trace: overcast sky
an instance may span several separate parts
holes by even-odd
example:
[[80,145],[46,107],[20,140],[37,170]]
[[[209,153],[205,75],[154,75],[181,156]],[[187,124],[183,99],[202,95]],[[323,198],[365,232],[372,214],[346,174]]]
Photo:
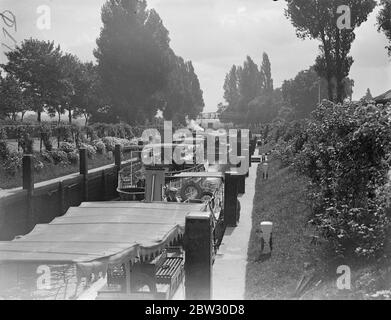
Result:
[[[249,55],[260,65],[263,51],[268,52],[272,65],[272,75],[276,86],[280,86],[283,80],[292,78],[300,71],[312,65],[318,52],[318,42],[313,40],[299,41],[291,24],[284,16],[285,1],[259,0],[149,0],[147,4],[157,10],[170,34],[171,46],[177,54],[188,60],[192,60],[203,90],[206,107],[205,111],[214,111],[218,103],[223,101],[223,84],[225,75],[233,64],[242,64],[246,56]],[[17,31],[11,34],[19,41],[31,37],[48,40],[53,40],[61,45],[63,49],[77,55],[84,61],[94,60],[92,52],[101,27],[100,10],[105,0],[0,0],[0,10],[12,10],[17,16]],[[376,12],[373,12],[366,23],[356,31],[357,37],[353,45],[351,53],[355,60],[349,76],[355,80],[354,99],[360,99],[369,87],[374,96],[391,89],[391,78],[390,61],[384,48],[387,42],[384,36],[376,31]],[[36,26],[38,15],[36,11],[40,5],[50,5],[52,20],[51,30],[40,31]],[[0,62],[4,61],[3,46],[0,53]],[[2,38],[2,42],[12,45],[12,41]]]

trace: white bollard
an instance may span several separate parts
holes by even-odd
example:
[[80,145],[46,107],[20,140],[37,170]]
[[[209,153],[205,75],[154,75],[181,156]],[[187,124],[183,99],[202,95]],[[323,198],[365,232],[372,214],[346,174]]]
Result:
[[263,245],[263,250],[262,255],[271,254],[272,248],[272,232],[273,224],[272,222],[264,221],[265,222],[261,222],[260,227],[262,233],[262,237],[264,246]]

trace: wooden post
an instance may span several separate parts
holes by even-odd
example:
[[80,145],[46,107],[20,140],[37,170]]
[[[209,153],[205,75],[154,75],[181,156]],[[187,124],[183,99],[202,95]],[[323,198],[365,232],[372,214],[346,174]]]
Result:
[[132,156],[131,156],[133,159],[135,153],[137,158],[140,162],[142,159],[142,154],[143,146],[139,144],[136,148],[135,146],[135,150],[132,151]]
[[241,129],[238,129],[237,134],[237,155],[239,158],[242,154],[241,153],[241,135],[242,137]]
[[40,133],[40,153],[42,153],[43,139],[42,135],[43,137],[43,135],[41,131]]
[[185,271],[185,300],[210,300],[212,297],[212,287],[213,239],[212,217],[210,212],[192,212],[186,217],[184,246],[185,248],[185,263],[184,267]]
[[163,166],[165,159],[165,148],[164,144],[161,144],[160,151],[160,161],[162,162],[160,162]]
[[83,176],[82,182],[83,188],[83,198],[82,196],[83,201],[88,201],[88,166],[87,149],[83,148],[82,147],[79,151],[80,160],[79,167],[80,174]]
[[204,135],[203,140],[204,138],[204,161],[206,164],[208,157],[208,151],[207,138],[208,140],[207,135]]
[[253,141],[252,132],[250,129],[249,134],[249,155],[248,159],[249,163],[249,169],[252,166],[251,159],[252,154],[253,156]]
[[219,164],[220,158],[220,153],[219,138],[217,137],[215,137],[215,163],[218,164]]
[[197,148],[196,150],[197,146],[196,139],[197,135],[196,132],[194,132],[192,133],[193,141],[193,164],[196,165],[197,163]]
[[121,145],[117,144],[115,146],[114,159],[115,157],[115,166],[117,167],[118,173],[121,169]]
[[243,161],[247,161],[247,167],[246,174],[246,178],[249,177],[249,172],[251,165],[251,160],[250,149],[248,148],[244,150],[245,156],[245,160]]
[[80,148],[79,151],[79,160],[80,158],[79,167],[79,173],[83,175],[88,173],[87,153],[87,149],[83,148]]
[[34,184],[33,163],[33,155],[29,154],[25,154],[23,157],[22,163],[23,167],[23,189],[28,191],[28,192],[32,193],[34,188]]
[[107,179],[105,170],[102,170],[101,179],[101,199],[104,201],[108,200],[107,199],[106,191]]
[[253,153],[252,148],[253,150],[252,145],[252,141],[250,141],[249,157],[248,158],[249,164],[249,168],[253,167],[252,166],[252,163],[251,158]]
[[119,183],[119,173],[121,169],[121,146],[118,144],[115,145],[114,156],[116,170],[117,186]]
[[245,194],[245,182],[246,174],[240,175],[239,174],[238,181],[238,193],[241,194]]
[[238,220],[237,204],[238,188],[238,180],[239,176],[235,173],[231,172],[226,172],[224,182],[224,221],[227,227],[236,227]]
[[60,181],[59,184],[58,188],[59,204],[59,215],[57,216],[62,216],[65,212],[66,211],[65,206],[65,192],[64,185],[62,181]]
[[[237,182],[238,194],[244,194],[245,192],[245,180],[247,172],[238,172],[235,174],[239,175],[237,177]],[[239,165],[238,163],[237,168],[239,168],[243,165],[247,165],[247,163],[244,163],[248,160],[244,157],[246,156],[239,156]]]
[[29,154],[25,154],[22,159],[23,185],[23,189],[27,191],[27,211],[26,228],[29,232],[34,226],[35,222],[33,206],[34,179],[33,166],[33,155]]
[[227,137],[227,144],[226,146],[227,150],[228,161],[229,163],[230,155],[230,151],[231,141],[231,137],[228,130]]

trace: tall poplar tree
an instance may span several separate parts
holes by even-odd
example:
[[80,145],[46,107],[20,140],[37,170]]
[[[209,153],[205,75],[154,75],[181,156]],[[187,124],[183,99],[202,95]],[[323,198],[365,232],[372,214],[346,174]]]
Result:
[[103,24],[97,43],[97,48],[94,53],[98,61],[98,71],[100,75],[104,92],[109,97],[113,112],[118,115],[120,120],[125,120],[130,123],[143,122],[148,117],[155,114],[157,109],[155,105],[149,103],[153,94],[165,88],[170,70],[169,57],[169,40],[168,33],[155,9],[148,10],[146,0],[108,0],[103,6],[101,15]]
[[272,93],[274,89],[273,85],[273,81],[271,73],[271,64],[268,55],[264,51],[263,56],[263,58],[260,72],[261,74],[261,83],[262,93],[268,94]]
[[316,60],[316,70],[319,76],[324,77],[328,83],[328,95],[330,100],[337,102],[343,102],[345,91],[344,80],[349,74],[353,59],[349,54],[352,44],[355,39],[355,34],[354,30],[367,20],[368,16],[373,10],[376,5],[376,0],[286,0],[287,4],[286,15],[296,29],[296,33],[299,38],[306,39],[306,38],[315,39],[320,41],[320,53]]

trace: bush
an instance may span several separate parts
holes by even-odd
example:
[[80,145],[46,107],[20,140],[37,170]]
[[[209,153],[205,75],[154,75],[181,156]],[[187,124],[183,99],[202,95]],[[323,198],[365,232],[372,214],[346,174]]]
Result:
[[381,253],[385,241],[386,231],[390,223],[387,212],[389,193],[385,192],[385,187],[388,183],[388,173],[390,169],[388,158],[391,151],[391,125],[390,108],[381,106],[363,105],[350,103],[343,106],[337,105],[330,102],[325,102],[314,111],[305,131],[306,139],[295,159],[295,168],[311,179],[309,194],[313,204],[313,215],[311,221],[333,245],[336,252],[340,254],[370,257]]
[[107,151],[111,151],[114,152],[115,148],[115,144],[116,146],[118,139],[114,137],[104,137],[102,140],[102,141],[105,145]]
[[67,153],[63,151],[59,150],[53,150],[55,151],[51,151],[50,154],[52,157],[54,161],[54,164],[64,165],[64,166],[69,164]]
[[5,129],[4,128],[0,128],[0,158],[4,158],[3,159],[7,157],[9,153],[9,151],[6,140],[7,138],[7,134]]
[[46,139],[43,139],[43,143],[45,148],[45,150],[50,151],[54,150],[53,149],[53,145],[51,140],[50,139],[50,138]]
[[0,140],[1,140],[5,141],[7,138],[7,133],[5,129],[5,128],[0,127]]
[[0,158],[4,159],[8,157],[9,151],[6,141],[2,140],[0,140]]
[[75,151],[75,148],[73,144],[68,142],[62,142],[60,145],[60,150],[65,152],[66,153],[70,153]]
[[109,136],[109,137],[113,137],[125,139],[130,139],[135,137],[134,128],[127,124],[122,123],[118,124],[96,123],[90,127],[90,130],[94,131],[96,133],[97,137],[102,138]]
[[94,140],[92,144],[96,149],[97,153],[102,154],[104,154],[106,151],[106,147],[104,143],[103,144],[102,140],[95,140],[95,142]]
[[2,165],[6,173],[12,176],[14,176],[17,172],[22,166],[22,162],[23,154],[15,151],[10,151],[7,156],[2,163]]
[[67,154],[68,160],[71,164],[77,164],[79,161],[79,155],[76,151],[72,151],[74,152],[71,152]]
[[20,145],[25,153],[32,154],[33,152],[33,144],[34,142],[30,134],[25,132],[20,140]]
[[79,146],[82,148],[85,148],[87,150],[87,154],[88,158],[93,159],[93,158],[96,154],[96,150],[94,146],[87,144],[83,143]]
[[89,141],[91,141],[91,142],[95,140],[99,139],[99,137],[96,133],[93,127],[87,127],[86,130],[86,134],[87,134],[86,139],[87,141],[89,137]]
[[118,144],[122,147],[120,148],[123,149],[125,147],[129,147],[135,145],[135,142],[133,142],[127,139],[124,139],[112,137],[104,137],[102,140],[106,147],[106,150],[114,152],[115,150],[115,145]]
[[53,145],[51,139],[51,129],[50,125],[47,125],[43,124],[40,129],[41,133],[40,131],[41,138],[45,147],[45,150],[48,151],[52,151],[53,149]]
[[41,171],[44,167],[44,163],[39,160],[35,155],[33,158],[33,165],[34,171]]
[[41,156],[44,161],[48,163],[53,163],[54,161],[52,156],[50,152],[46,151],[42,151],[44,152],[41,152]]
[[67,124],[67,125],[60,123],[54,130],[54,134],[57,138],[58,142],[63,141],[69,142],[73,142],[72,128],[71,126]]
[[276,145],[275,149],[272,153],[272,157],[275,159],[279,159],[281,161],[281,165],[284,167],[288,167],[288,166],[292,165],[294,158],[294,150],[292,143],[288,143],[283,141]]
[[80,127],[76,125],[75,126],[74,124],[72,132],[73,130],[73,134],[74,136],[76,147],[78,148],[81,142],[81,140],[83,136],[82,131]]

